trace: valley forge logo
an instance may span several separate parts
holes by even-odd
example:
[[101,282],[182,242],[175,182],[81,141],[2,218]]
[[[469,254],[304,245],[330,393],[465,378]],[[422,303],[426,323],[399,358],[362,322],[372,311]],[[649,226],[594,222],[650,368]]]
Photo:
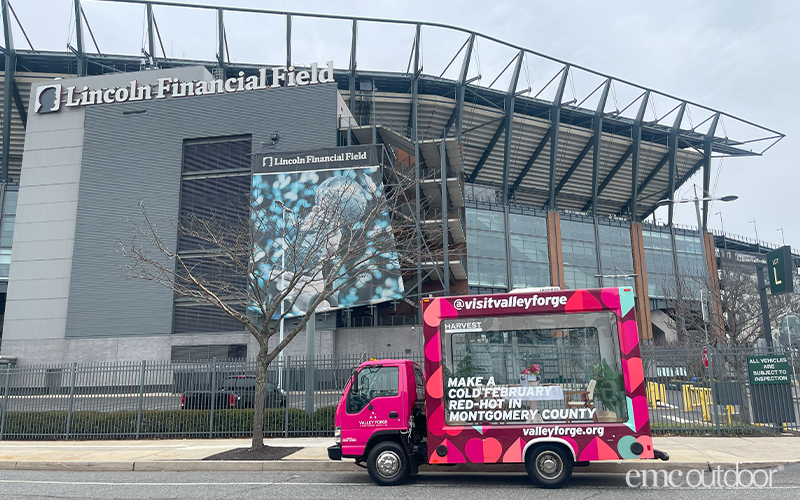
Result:
[[234,93],[283,87],[299,87],[334,82],[333,61],[328,61],[322,69],[315,63],[305,70],[293,66],[285,67],[261,68],[256,75],[245,76],[244,71],[239,71],[237,77],[200,81],[182,81],[176,77],[159,78],[155,84],[140,84],[134,79],[126,86],[112,88],[90,89],[87,85],[80,88],[74,86],[64,88],[62,83],[45,84],[37,88],[34,112],[41,114],[56,112],[63,108],[138,101],[144,101],[202,95]]

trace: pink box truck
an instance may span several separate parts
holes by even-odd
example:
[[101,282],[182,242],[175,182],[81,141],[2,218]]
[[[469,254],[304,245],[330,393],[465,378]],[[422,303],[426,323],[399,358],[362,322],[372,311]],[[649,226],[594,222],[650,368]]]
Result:
[[372,479],[380,485],[401,484],[422,465],[481,464],[524,464],[531,479],[542,488],[560,488],[570,477],[574,467],[604,460],[669,458],[666,453],[653,449],[632,288],[624,287],[599,289],[524,291],[518,293],[427,298],[422,301],[425,373],[410,360],[371,360],[356,367],[338,405],[335,418],[335,445],[328,449],[329,459],[353,458],[367,469]]

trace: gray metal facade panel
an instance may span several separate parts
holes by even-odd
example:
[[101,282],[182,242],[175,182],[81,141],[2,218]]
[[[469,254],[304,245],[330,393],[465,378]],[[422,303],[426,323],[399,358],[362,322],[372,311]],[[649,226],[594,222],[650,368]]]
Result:
[[[160,235],[171,245],[176,246],[177,234],[166,218],[178,216],[183,139],[231,136],[251,134],[254,152],[261,151],[274,131],[280,134],[277,152],[336,146],[336,88],[333,84],[297,88],[284,88],[224,95],[201,96],[90,107],[86,111],[84,151],[81,173],[73,263],[69,293],[66,338],[171,334],[174,294],[156,284],[138,280],[126,280],[123,266],[126,261],[116,250],[116,238],[131,239],[133,232],[126,219],[139,220],[138,203],[144,200],[149,214],[158,222]],[[122,115],[123,111],[146,110],[144,114]]]

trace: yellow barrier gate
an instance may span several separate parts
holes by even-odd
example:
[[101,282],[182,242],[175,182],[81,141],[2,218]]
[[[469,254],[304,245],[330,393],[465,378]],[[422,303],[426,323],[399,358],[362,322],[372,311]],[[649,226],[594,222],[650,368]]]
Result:
[[[710,408],[712,401],[711,388],[696,387],[688,384],[682,385],[682,392],[685,411],[693,411],[697,406],[701,406],[703,419],[707,421],[711,421],[711,413]],[[734,405],[726,405],[725,407],[729,426],[732,422],[732,414],[735,412]]]
[[646,382],[646,394],[647,400],[649,404],[652,408],[656,408],[658,402],[667,403],[666,390],[666,385],[653,382]]

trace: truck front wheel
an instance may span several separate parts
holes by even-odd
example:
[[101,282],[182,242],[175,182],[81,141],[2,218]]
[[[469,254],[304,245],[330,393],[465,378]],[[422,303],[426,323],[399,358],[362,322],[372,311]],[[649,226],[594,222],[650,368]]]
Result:
[[534,447],[526,456],[526,466],[527,472],[532,481],[542,488],[561,488],[571,476],[573,468],[573,460],[564,450],[561,446],[552,444],[545,444]]
[[367,459],[367,468],[370,476],[375,483],[382,486],[388,486],[401,484],[406,480],[409,474],[409,460],[405,450],[402,446],[393,441],[384,441],[374,446],[370,452]]

